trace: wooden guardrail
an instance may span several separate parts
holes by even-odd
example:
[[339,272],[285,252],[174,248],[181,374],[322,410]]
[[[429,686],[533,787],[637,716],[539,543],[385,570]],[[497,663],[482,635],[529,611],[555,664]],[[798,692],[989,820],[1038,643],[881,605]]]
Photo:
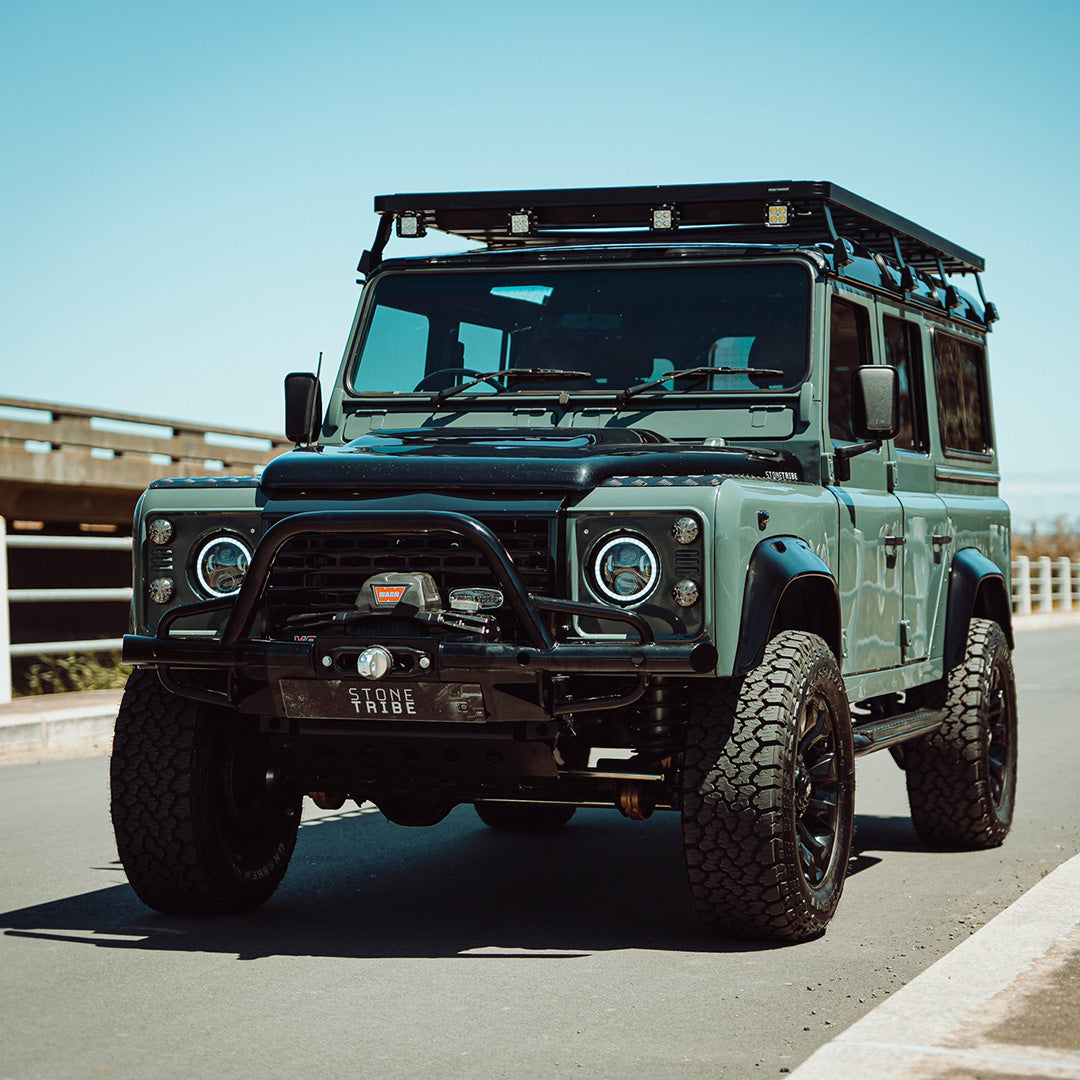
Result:
[[58,521],[129,522],[136,497],[152,480],[172,476],[249,474],[291,445],[285,438],[245,429],[215,428],[176,420],[16,398],[0,397],[0,516]]

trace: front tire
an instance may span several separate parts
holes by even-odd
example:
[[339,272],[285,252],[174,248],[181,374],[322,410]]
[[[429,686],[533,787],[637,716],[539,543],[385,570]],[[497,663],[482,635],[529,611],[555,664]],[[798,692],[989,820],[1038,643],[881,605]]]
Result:
[[945,700],[946,720],[940,730],[904,745],[903,756],[912,821],[920,838],[930,846],[950,849],[979,850],[1001,845],[1010,829],[1014,810],[1017,766],[1017,718],[1015,684],[1008,643],[1001,628],[993,621],[971,619],[963,662],[947,675]]
[[149,906],[166,914],[217,915],[254,910],[270,897],[284,875],[295,844],[300,814],[299,792],[268,787],[264,745],[245,719],[228,710],[186,700],[164,690],[153,671],[136,669],[129,678],[117,719],[110,769],[112,818],[119,856],[134,891]]
[[683,837],[688,876],[698,914],[711,929],[728,936],[799,941],[821,934],[834,914],[843,888],[853,833],[854,793],[854,758],[849,707],[836,659],[821,637],[789,630],[770,640],[761,665],[744,678],[715,682],[694,702],[687,738],[683,776]]

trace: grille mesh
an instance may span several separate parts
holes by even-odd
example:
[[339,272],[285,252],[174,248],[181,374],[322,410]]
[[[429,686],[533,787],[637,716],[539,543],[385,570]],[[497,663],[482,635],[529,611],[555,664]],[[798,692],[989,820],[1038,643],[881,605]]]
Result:
[[[425,571],[433,576],[446,606],[450,589],[469,587],[497,587],[497,583],[481,553],[464,540],[442,534],[426,536],[381,536],[344,533],[300,536],[288,542],[275,561],[270,574],[268,596],[270,633],[279,633],[290,616],[302,613],[329,613],[352,608],[364,582],[376,573]],[[554,587],[553,519],[535,516],[484,520],[506,548],[527,591],[538,595],[551,595]],[[505,641],[515,637],[519,628],[508,606],[495,612]]]

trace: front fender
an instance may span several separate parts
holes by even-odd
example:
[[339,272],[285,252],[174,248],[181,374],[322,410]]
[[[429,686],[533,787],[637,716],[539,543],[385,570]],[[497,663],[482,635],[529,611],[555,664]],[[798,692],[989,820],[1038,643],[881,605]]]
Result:
[[807,630],[822,636],[840,662],[841,652],[840,611],[837,585],[830,569],[804,539],[794,536],[779,536],[765,540],[758,544],[751,556],[746,577],[734,674],[744,674],[760,664],[768,641],[780,630],[789,629]]

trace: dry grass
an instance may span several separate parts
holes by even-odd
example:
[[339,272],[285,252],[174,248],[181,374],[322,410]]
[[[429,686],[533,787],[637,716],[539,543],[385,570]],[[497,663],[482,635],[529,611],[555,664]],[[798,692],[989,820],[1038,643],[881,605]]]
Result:
[[1053,558],[1068,558],[1080,561],[1080,532],[1069,524],[1065,517],[1059,517],[1052,528],[1041,532],[1034,524],[1030,533],[1012,533],[1012,559],[1022,555],[1033,559],[1045,556]]

